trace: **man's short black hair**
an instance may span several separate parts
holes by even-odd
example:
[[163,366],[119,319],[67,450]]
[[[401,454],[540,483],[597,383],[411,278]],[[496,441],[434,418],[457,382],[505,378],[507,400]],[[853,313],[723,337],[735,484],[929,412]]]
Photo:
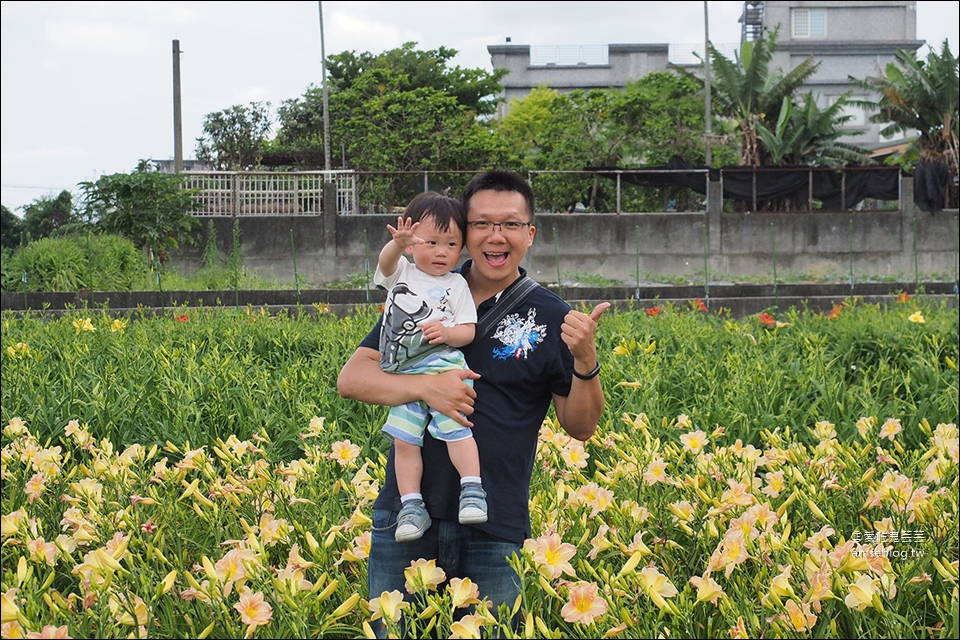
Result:
[[470,200],[478,192],[484,190],[491,190],[501,192],[516,192],[522,195],[526,203],[529,222],[533,222],[535,207],[534,193],[530,185],[520,174],[513,171],[501,170],[489,170],[474,176],[465,187],[462,196],[463,209],[469,211]]

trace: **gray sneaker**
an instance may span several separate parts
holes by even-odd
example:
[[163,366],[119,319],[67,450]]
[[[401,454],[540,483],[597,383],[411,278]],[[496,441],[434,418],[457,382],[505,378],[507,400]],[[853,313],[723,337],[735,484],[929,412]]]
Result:
[[479,524],[487,521],[488,517],[487,512],[486,493],[480,484],[476,483],[465,483],[461,488],[458,519],[461,524]]
[[395,540],[398,542],[406,542],[419,539],[432,524],[431,519],[422,500],[411,500],[403,503],[397,519],[397,525],[395,533]]

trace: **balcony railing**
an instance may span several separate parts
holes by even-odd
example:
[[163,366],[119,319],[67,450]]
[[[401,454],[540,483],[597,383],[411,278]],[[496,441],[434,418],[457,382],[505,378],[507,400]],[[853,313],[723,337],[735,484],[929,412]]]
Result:
[[194,200],[195,205],[191,212],[194,216],[222,216],[319,215],[323,212],[323,184],[328,181],[336,186],[337,214],[353,213],[356,208],[356,177],[353,171],[306,171],[302,172],[185,172],[185,188],[197,190],[198,194]]

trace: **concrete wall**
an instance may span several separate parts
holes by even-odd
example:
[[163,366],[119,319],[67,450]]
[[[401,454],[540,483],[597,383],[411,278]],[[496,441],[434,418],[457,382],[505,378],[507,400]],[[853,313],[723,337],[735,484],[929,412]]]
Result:
[[[790,273],[847,276],[852,259],[856,277],[913,277],[916,268],[921,274],[954,274],[957,268],[957,210],[929,214],[913,210],[911,178],[903,178],[904,211],[884,212],[765,214],[720,213],[718,198],[713,198],[707,213],[599,214],[538,214],[535,223],[537,234],[523,265],[542,283],[557,282],[557,257],[562,281],[577,273],[593,274],[630,284],[645,279],[652,275],[673,277],[701,275],[705,264],[711,274],[737,276],[772,275],[775,267],[780,278]],[[294,250],[301,283],[312,286],[344,281],[351,275],[374,270],[379,249],[390,237],[385,225],[396,221],[395,215],[359,215],[238,218],[241,231],[241,249],[245,267],[278,282],[294,282]],[[185,275],[197,270],[206,240],[193,247],[174,252],[172,265]],[[219,250],[224,257],[229,253],[232,240],[232,218],[214,219]]]

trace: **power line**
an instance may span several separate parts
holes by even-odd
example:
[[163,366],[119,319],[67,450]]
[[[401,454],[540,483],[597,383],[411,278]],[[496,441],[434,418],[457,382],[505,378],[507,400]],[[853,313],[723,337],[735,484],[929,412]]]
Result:
[[0,188],[5,189],[37,190],[71,190],[71,187],[40,186],[24,185],[0,184]]

